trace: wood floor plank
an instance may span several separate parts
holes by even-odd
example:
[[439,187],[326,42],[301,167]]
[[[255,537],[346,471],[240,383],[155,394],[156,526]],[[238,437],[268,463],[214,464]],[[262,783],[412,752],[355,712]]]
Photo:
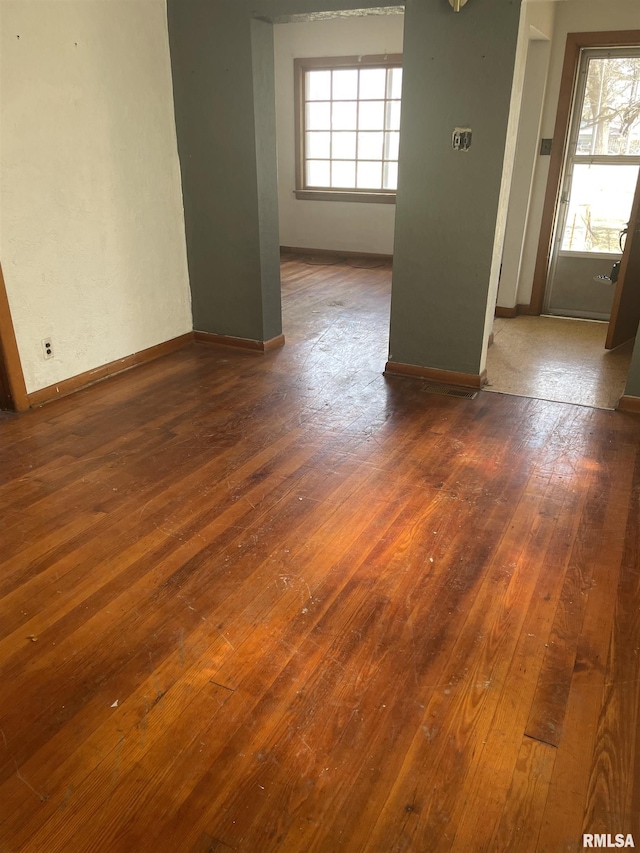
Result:
[[[12,686],[6,698],[12,705],[0,719],[0,725],[12,735],[24,714],[35,708],[41,722],[13,753],[19,765],[42,739],[50,736],[65,720],[71,718],[83,701],[94,695],[105,681],[116,673],[124,661],[146,660],[145,646],[139,641],[133,656],[125,649],[115,658],[110,651],[110,644],[120,631],[124,630],[141,640],[140,634],[157,637],[155,645],[164,652],[168,645],[174,645],[174,631],[159,631],[164,623],[165,609],[171,610],[175,595],[189,596],[196,583],[194,567],[208,565],[211,559],[206,542],[215,528],[225,543],[244,539],[243,530],[228,527],[216,520],[203,529],[202,538],[187,535],[184,539],[162,536],[162,542],[150,559],[138,559],[125,585],[121,577],[115,579],[115,596],[108,586],[96,595],[97,601],[91,608],[92,615],[84,619],[78,611],[70,613],[62,633],[56,624],[51,634],[57,638],[55,647],[44,654],[35,652],[35,643],[23,644],[22,650],[11,657],[3,669]],[[37,676],[49,670],[54,661],[58,661],[59,676],[55,691],[51,689],[45,698],[39,688]],[[150,584],[146,574],[162,555],[163,571]],[[74,677],[78,690],[74,701],[65,701],[69,677]],[[229,576],[223,557],[212,574]],[[63,706],[66,712],[51,716],[47,711],[54,705]],[[195,610],[182,615],[192,623],[199,618]],[[282,511],[280,523],[284,525],[291,519]],[[103,643],[96,649],[95,637],[101,637]],[[113,613],[120,615],[119,624],[114,624]],[[299,511],[296,496],[290,505]],[[47,638],[46,632],[38,640],[44,643]],[[219,585],[217,599],[223,594]],[[135,668],[130,674],[135,677]],[[242,540],[236,547],[242,547]]]
[[[640,650],[640,513],[636,491],[629,506],[613,631],[610,642],[601,711],[596,734],[593,761],[589,776],[589,789],[583,825],[583,832],[605,833],[612,832],[640,836],[640,800],[637,776],[634,772],[640,753],[640,679],[638,675]],[[638,456],[634,480],[638,477],[640,460]],[[632,743],[627,740],[627,732],[635,735]]]
[[[262,694],[265,676],[269,682],[269,677],[265,675],[265,670],[262,666],[257,674],[252,668],[255,657],[255,648],[261,650],[268,644],[270,631],[262,632],[260,638],[253,637],[255,618],[258,614],[253,613],[242,617],[240,621],[244,631],[249,630],[248,638],[254,650],[253,655],[244,653],[242,643],[239,639],[238,627],[234,628],[233,624],[225,625],[225,637],[229,636],[233,637],[233,646],[227,641],[221,644],[216,633],[216,644],[218,648],[218,653],[214,658],[218,664],[208,661],[208,670],[212,680],[218,683],[227,683],[229,679],[220,669],[220,664],[231,655],[235,657],[236,653],[252,663],[247,672],[253,678],[259,674],[259,685],[245,685],[244,690],[247,697],[254,696],[254,704]],[[276,638],[276,649],[279,653],[283,648],[285,655],[285,660],[288,660],[297,648],[296,643],[290,641],[284,642]],[[230,662],[233,674],[232,680],[234,691],[242,687],[241,670]],[[274,601],[282,602],[282,592],[275,583],[269,587]],[[299,590],[292,587],[288,593],[289,605],[284,610],[290,610],[290,600],[299,601],[300,595]],[[125,790],[122,810],[122,813],[126,813],[126,804],[131,802],[129,794]],[[221,731],[222,740],[217,748],[222,749],[226,746],[228,735]],[[165,685],[167,682],[166,673],[159,672],[158,677],[161,684]],[[218,612],[212,615],[215,622],[224,617],[222,613]],[[51,832],[51,827],[47,826],[45,835]],[[173,738],[169,732],[169,743],[173,743]],[[302,620],[304,626],[307,620]],[[255,596],[255,592],[249,593]],[[264,621],[265,625],[270,623]],[[174,802],[176,797],[174,792]],[[278,671],[276,667],[276,675]],[[154,789],[150,788],[150,792]]]
[[543,501],[531,515],[533,525],[528,546],[520,555],[513,572],[516,586],[510,588],[503,622],[513,622],[512,642],[502,652],[502,673],[497,669],[498,695],[493,694],[489,684],[483,712],[493,715],[476,742],[479,758],[459,786],[460,790],[450,821],[458,826],[452,846],[459,849],[476,844],[489,847],[492,835],[508,803],[510,786],[517,763],[519,740],[522,736],[537,684],[542,654],[548,644],[548,634],[554,603],[558,598],[565,564],[563,550],[559,545],[567,524],[579,508],[560,480],[556,479],[550,482]]
[[609,677],[607,665],[625,542],[625,533],[630,506],[634,469],[621,464],[619,459],[608,461],[606,477],[614,477],[619,497],[607,506],[600,533],[598,550],[590,573],[591,579],[573,670],[562,738],[559,745],[540,837],[541,850],[545,845],[559,847],[563,839],[567,845],[571,839],[581,839],[589,785],[595,784],[591,772],[596,741],[598,720],[601,714],[605,684]]
[[[208,498],[208,489],[201,484],[202,476],[215,478],[226,455],[205,461],[194,470],[164,483],[164,487],[159,494],[143,493],[114,512],[100,514],[90,533],[83,525],[81,545],[76,541],[59,550],[30,548],[12,561],[13,574],[21,584],[6,595],[7,605],[13,608],[13,615],[26,613],[32,618],[50,601],[53,586],[58,596],[55,616],[58,620],[71,594],[76,601],[82,597],[84,588],[92,592],[97,577],[88,570],[94,562],[109,562],[108,572],[101,572],[97,580],[102,586],[120,565],[113,560],[113,554],[120,554],[131,536],[134,540],[134,548],[139,549],[146,536],[152,545],[164,541],[167,536],[181,536],[180,529],[189,523],[204,523],[204,517],[215,511],[220,512],[236,502],[242,492],[242,501],[235,511],[234,525],[267,498],[270,490],[260,472],[279,453],[287,458],[286,464],[272,480],[271,487],[282,482],[301,463],[318,451],[312,447],[302,453],[290,453],[296,436],[292,433],[262,449],[225,478],[226,489]],[[195,488],[199,496],[208,500],[185,504],[182,496]],[[30,626],[22,619],[19,624],[24,632],[28,628],[37,633],[44,628],[42,621]],[[10,616],[2,626],[7,634],[12,630],[12,624]]]
[[[74,648],[76,651],[80,642],[79,638],[78,638],[77,634],[72,637]],[[242,536],[242,530],[238,529],[239,536]],[[372,469],[372,474],[377,474],[376,470]],[[326,546],[327,538],[325,535],[324,540]],[[111,605],[115,608],[118,605],[116,601],[115,605]],[[197,605],[197,603],[194,599],[190,599],[193,600]],[[142,605],[140,605],[140,609],[142,610]],[[89,631],[89,636],[91,635],[91,631]],[[210,538],[210,534],[209,534],[207,538]],[[295,507],[298,505],[294,503]],[[185,600],[191,600],[186,598]],[[218,613],[217,616],[221,616]],[[191,608],[194,609],[196,608]]]
[[[583,513],[580,527],[577,531],[572,555],[557,608],[554,625],[548,641],[543,668],[541,672],[534,702],[525,732],[528,736],[557,747],[561,739],[563,724],[577,652],[577,643],[580,635],[590,591],[594,586],[593,572],[598,560],[598,553],[601,547],[601,530],[604,525],[607,509],[620,504],[619,496],[609,488],[599,479],[597,489],[593,491]],[[604,454],[598,464],[607,464]]]
[[[544,482],[536,481],[537,487],[526,493],[512,518],[512,524],[489,566],[482,589],[454,645],[447,665],[423,714],[401,771],[369,844],[371,850],[391,843],[394,831],[410,846],[426,846],[434,850],[447,850],[457,838],[450,825],[472,819],[464,795],[467,783],[471,787],[475,779],[473,759],[474,754],[486,755],[487,761],[480,765],[491,769],[490,791],[499,797],[501,789],[495,787],[497,770],[495,754],[501,752],[496,742],[503,726],[492,727],[498,703],[505,700],[508,670],[537,579],[553,530],[552,526],[540,523],[540,514],[548,511],[558,498],[557,490],[548,501]],[[402,814],[403,803],[412,805],[411,820]],[[396,830],[386,815],[387,810],[397,815]],[[418,784],[413,767],[423,767]],[[484,826],[488,827],[488,814],[484,813]],[[460,840],[460,850],[470,840]],[[479,786],[487,792],[485,779]],[[512,719],[519,706],[509,713]],[[517,744],[523,735],[520,728]]]
[[472,853],[578,851],[583,832],[634,832],[640,841],[639,544],[640,446],[636,416],[481,392],[471,401],[427,393],[424,381],[382,376],[387,354],[390,268],[292,258],[282,262],[285,348],[262,356],[199,343],[25,415],[0,419],[0,847],[3,853],[238,851],[245,853]]
[[512,853],[529,853],[537,850],[540,826],[548,793],[550,779],[556,756],[555,748],[549,745],[524,736],[505,805],[499,825],[491,842],[492,849],[508,851]]

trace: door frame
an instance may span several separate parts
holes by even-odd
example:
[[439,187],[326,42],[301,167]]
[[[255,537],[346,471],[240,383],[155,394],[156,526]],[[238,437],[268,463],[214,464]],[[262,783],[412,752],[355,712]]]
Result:
[[0,409],[18,412],[25,411],[30,407],[27,393],[8,300],[1,264],[0,265]]
[[635,338],[638,330],[639,303],[638,284],[633,278],[630,282],[631,287],[625,287],[633,252],[634,273],[637,269],[637,242],[639,238],[640,220],[640,172],[639,170],[630,217],[627,227],[626,238],[615,289],[605,348],[614,349]]
[[526,313],[536,315],[542,314],[550,262],[555,222],[560,193],[563,168],[570,127],[570,123],[577,77],[582,49],[591,48],[623,47],[640,45],[640,30],[576,33],[568,33],[567,37],[551,156],[532,286],[531,300]]

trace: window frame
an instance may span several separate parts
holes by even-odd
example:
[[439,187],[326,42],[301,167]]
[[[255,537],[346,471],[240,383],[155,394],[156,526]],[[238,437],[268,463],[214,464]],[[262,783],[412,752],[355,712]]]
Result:
[[402,68],[403,54],[387,54],[383,55],[306,58],[294,58],[295,132],[295,197],[300,200],[333,201],[366,202],[395,204],[397,190],[384,190],[352,189],[310,188],[306,186],[305,177],[306,144],[305,123],[305,72],[311,70],[329,70],[349,68],[357,69],[365,67]]
[[563,214],[563,232],[558,231],[557,239],[559,239],[558,256],[569,257],[581,257],[596,259],[614,259],[622,255],[622,251],[617,248],[613,251],[576,249],[564,248],[566,233],[566,223],[571,195],[571,179],[569,179],[569,189],[564,189],[568,176],[573,173],[576,166],[630,166],[640,168],[640,154],[584,154],[578,153],[579,138],[582,127],[582,115],[581,110],[584,106],[588,81],[589,67],[591,60],[601,60],[609,58],[625,58],[640,57],[640,44],[624,46],[596,46],[582,47],[579,52],[570,117],[568,134],[561,181],[562,194],[561,203],[567,205],[567,209]]

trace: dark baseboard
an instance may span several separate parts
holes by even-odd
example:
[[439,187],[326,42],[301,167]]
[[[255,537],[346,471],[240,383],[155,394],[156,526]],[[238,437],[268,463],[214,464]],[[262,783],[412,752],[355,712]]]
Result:
[[347,258],[386,262],[393,262],[393,255],[350,251],[322,249],[313,248],[280,246],[280,255],[293,254],[311,256],[315,256],[339,258]]
[[387,362],[385,368],[384,375],[426,379],[432,382],[461,387],[478,389],[487,383],[486,370],[479,374],[471,374],[447,370],[423,367],[415,365],[392,362]]
[[193,342],[193,333],[191,332],[153,346],[133,354],[61,381],[55,384],[28,394],[29,407],[39,406],[78,391],[144,363],[148,362],[175,351]]
[[283,333],[277,336],[268,340],[264,341],[250,339],[199,331],[195,331],[193,334],[195,342],[206,344],[229,347],[263,353],[268,352],[281,347],[285,345],[285,339]]
[[531,305],[523,304],[519,304],[513,307],[509,307],[495,306],[495,317],[504,318],[513,318],[520,315],[536,315],[539,313],[531,309]]
[[495,317],[502,318],[513,318],[518,315],[518,311],[517,306],[510,307],[495,306]]
[[623,412],[640,414],[640,397],[628,395],[623,395],[619,401],[616,409]]

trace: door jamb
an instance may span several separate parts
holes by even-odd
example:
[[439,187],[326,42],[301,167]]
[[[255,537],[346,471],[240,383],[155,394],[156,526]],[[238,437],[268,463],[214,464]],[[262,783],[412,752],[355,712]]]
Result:
[[26,411],[30,407],[23,374],[7,295],[1,265],[0,267],[0,408],[18,412]]
[[556,212],[560,191],[562,173],[569,130],[576,78],[578,70],[581,50],[584,48],[640,46],[640,30],[576,33],[568,33],[567,38],[550,163],[534,272],[530,305],[525,313],[538,315],[542,313],[550,260]]

